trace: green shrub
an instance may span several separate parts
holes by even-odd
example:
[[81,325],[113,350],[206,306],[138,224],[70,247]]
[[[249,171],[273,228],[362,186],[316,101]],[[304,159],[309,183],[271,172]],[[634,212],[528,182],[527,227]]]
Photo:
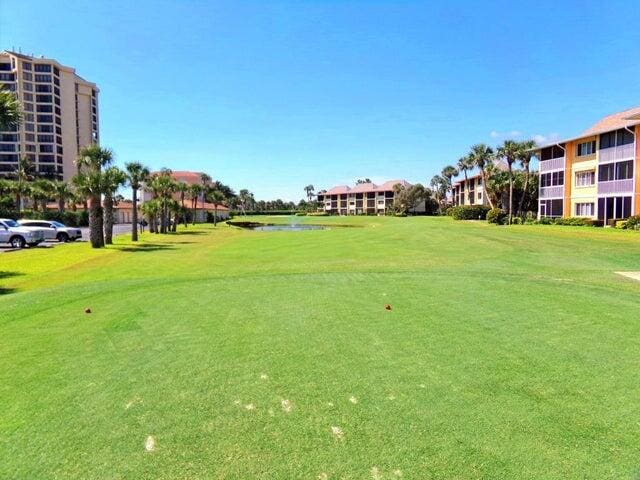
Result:
[[482,205],[460,205],[452,208],[452,214],[453,219],[458,220],[477,220],[486,219],[489,207]]
[[632,230],[640,230],[640,215],[630,216],[626,221],[625,226],[624,228]]
[[523,223],[523,219],[520,217],[516,216],[512,218],[512,224],[515,225],[522,225]]
[[487,222],[493,224],[502,225],[505,223],[507,216],[506,212],[499,208],[493,208],[488,211],[486,217]]
[[444,214],[447,216],[451,216],[453,215],[453,211],[455,207],[448,207],[444,210]]
[[329,213],[325,212],[310,212],[306,214],[309,216],[329,216]]
[[554,219],[551,217],[541,217],[538,221],[537,223],[541,225],[550,225],[554,224]]
[[306,212],[300,211],[298,212],[296,212],[295,216],[306,216],[307,214]]
[[407,217],[407,214],[405,213],[394,213],[394,216],[397,217]]
[[557,225],[572,226],[594,226],[595,222],[591,219],[582,217],[567,217],[565,218],[556,218],[553,223]]

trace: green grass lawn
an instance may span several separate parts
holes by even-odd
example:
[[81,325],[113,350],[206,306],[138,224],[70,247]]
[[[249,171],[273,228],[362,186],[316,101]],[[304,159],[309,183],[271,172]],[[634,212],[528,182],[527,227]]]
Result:
[[305,218],[296,221],[351,224],[361,227],[299,232],[253,232],[225,226],[191,227],[169,236],[145,234],[137,247],[121,236],[107,249],[93,252],[86,243],[0,254],[0,479],[217,479],[373,479],[640,479],[640,283],[617,275],[614,271],[640,271],[640,235],[634,232],[569,227],[533,226],[499,227],[442,218]]

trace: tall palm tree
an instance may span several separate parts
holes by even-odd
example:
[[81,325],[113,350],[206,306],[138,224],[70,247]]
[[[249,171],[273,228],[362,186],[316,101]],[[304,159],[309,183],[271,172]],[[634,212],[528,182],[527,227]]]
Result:
[[154,197],[158,199],[161,207],[160,216],[160,233],[167,233],[168,229],[169,213],[169,202],[172,198],[176,183],[171,176],[171,171],[168,169],[162,169],[160,173],[153,176],[148,186],[152,192]]
[[306,193],[308,201],[311,202],[313,197],[314,191],[315,190],[313,185],[311,184],[308,185],[303,188]]
[[465,186],[468,186],[468,177],[467,172],[473,168],[473,166],[470,160],[470,158],[468,155],[458,159],[456,165],[458,172],[463,172],[465,180]]
[[248,189],[243,189],[239,191],[238,200],[243,213],[246,217],[246,210],[248,206],[254,202],[254,198],[252,193]]
[[34,179],[34,168],[33,164],[29,158],[25,156],[19,158],[18,163],[14,172],[14,176],[16,179],[16,183],[14,191],[18,212],[21,213],[24,207],[24,198],[29,191],[29,187],[28,182]]
[[218,205],[225,201],[225,196],[221,191],[217,190],[212,190],[209,194],[209,199],[214,205],[214,228],[217,224]]
[[457,175],[459,174],[458,170],[454,167],[450,165],[444,167],[441,173],[441,177],[445,179],[446,182],[447,194],[450,190],[452,193],[452,178]]
[[447,188],[447,183],[446,179],[439,175],[434,175],[430,181],[430,185],[435,197],[438,201],[441,209],[446,198]]
[[113,160],[113,154],[111,150],[92,144],[81,149],[76,163],[79,171],[78,176],[80,177],[76,183],[80,192],[85,192],[85,196],[89,201],[89,213],[90,241],[93,248],[100,248],[105,245],[104,234],[104,223],[103,212],[101,201],[103,183],[102,174],[102,169],[110,165]]
[[59,213],[64,213],[67,201],[72,199],[74,196],[74,192],[69,183],[59,181],[54,183],[53,193],[58,203],[58,209]]
[[127,181],[132,191],[132,225],[131,240],[134,242],[138,241],[138,192],[144,183],[148,180],[150,173],[149,169],[139,162],[129,162],[125,164]]
[[524,171],[524,182],[523,189],[518,208],[518,215],[522,216],[524,212],[523,211],[524,203],[527,195],[530,177],[530,163],[534,155],[534,150],[536,147],[536,142],[533,140],[522,142],[521,154],[518,159]]
[[3,84],[0,84],[0,131],[15,131],[21,123],[23,119],[22,108],[20,103],[15,93],[5,88]]
[[45,213],[46,209],[47,201],[55,195],[55,184],[50,180],[42,178],[38,178],[32,184],[32,194],[31,194],[34,210],[38,210],[38,203],[42,212]]
[[114,217],[114,198],[117,190],[126,183],[127,177],[125,173],[117,167],[111,166],[106,169],[102,174],[103,178],[104,210],[104,234],[105,244],[112,244]]
[[157,220],[161,210],[161,204],[159,199],[154,198],[154,199],[146,201],[142,204],[141,209],[142,213],[146,216],[149,227],[149,232],[158,234]]
[[521,157],[523,148],[522,143],[512,140],[505,140],[504,144],[497,148],[496,156],[503,158],[507,162],[509,179],[509,194],[508,217],[508,224],[511,225],[513,216],[513,165],[517,159]]
[[491,195],[490,189],[488,182],[487,167],[492,164],[494,156],[493,150],[485,144],[481,143],[472,146],[468,157],[472,165],[479,168],[486,197],[489,203],[490,208],[494,208],[494,204]]
[[191,184],[188,190],[189,196],[191,200],[192,219],[192,223],[194,226],[196,222],[197,206],[197,202],[201,193],[202,193],[202,189],[201,185],[197,184]]
[[205,173],[201,173],[200,177],[202,190],[202,202],[203,216],[204,217],[206,222],[205,207],[205,199],[209,189],[212,179],[209,175]]
[[182,218],[185,227],[187,227],[187,218],[185,212],[186,212],[185,205],[185,197],[187,192],[189,188],[188,184],[184,182],[176,182],[176,192],[178,192],[180,197],[180,214]]

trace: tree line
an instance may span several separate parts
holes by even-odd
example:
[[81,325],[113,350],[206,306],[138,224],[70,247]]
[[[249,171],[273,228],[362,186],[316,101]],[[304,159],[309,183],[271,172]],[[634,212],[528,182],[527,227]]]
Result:
[[[476,168],[480,173],[485,194],[490,208],[501,208],[506,211],[509,225],[515,216],[522,216],[528,211],[537,210],[538,188],[538,177],[530,171],[531,162],[535,157],[536,144],[533,140],[523,141],[506,140],[503,144],[494,149],[482,143],[472,146],[469,152],[458,160],[455,166],[451,165],[444,167],[439,175],[435,175],[431,180],[430,184],[440,204],[444,206],[448,196],[452,196],[453,188],[453,178],[462,173],[468,182],[468,172]],[[497,161],[504,161],[507,167],[506,171],[497,167]],[[513,168],[518,165],[520,169]]]

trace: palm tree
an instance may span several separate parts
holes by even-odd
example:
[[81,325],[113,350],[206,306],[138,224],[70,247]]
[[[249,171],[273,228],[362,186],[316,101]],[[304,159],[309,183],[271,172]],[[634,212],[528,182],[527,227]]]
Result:
[[74,193],[69,183],[59,181],[54,183],[53,189],[53,193],[58,202],[58,209],[59,213],[64,213],[66,204],[66,202],[74,197]]
[[513,165],[517,159],[522,157],[523,144],[513,140],[505,140],[505,142],[498,148],[496,153],[498,157],[502,157],[507,162],[509,178],[509,194],[508,217],[508,223],[510,226],[512,222],[513,212]]
[[454,167],[450,165],[449,165],[445,167],[444,167],[441,173],[441,177],[445,179],[446,182],[447,194],[450,190],[452,193],[452,178],[457,175],[459,174],[458,170]]
[[160,219],[160,233],[167,233],[168,229],[169,213],[169,202],[172,198],[176,183],[171,176],[171,170],[167,169],[162,169],[160,173],[153,176],[148,185],[153,194],[159,201],[161,206]]
[[90,241],[93,248],[100,248],[105,245],[104,234],[104,223],[103,212],[101,201],[103,183],[102,174],[102,169],[110,165],[113,160],[113,154],[111,150],[92,144],[81,149],[78,158],[76,162],[78,167],[79,172],[77,176],[78,180],[74,182],[79,188],[79,191],[85,193],[85,198],[89,198],[89,213]]
[[0,131],[16,131],[18,126],[20,125],[23,119],[22,108],[20,103],[15,93],[5,88],[3,84],[0,84]]
[[311,202],[314,192],[314,186],[310,184],[304,187],[304,190],[306,193],[308,201]]
[[494,208],[494,204],[491,195],[490,188],[488,184],[487,167],[492,163],[494,156],[493,150],[485,144],[480,143],[472,146],[471,151],[468,157],[472,165],[479,168],[481,175],[484,191],[485,189],[485,195],[489,203],[490,208]]
[[33,203],[33,209],[38,211],[38,203],[42,212],[46,212],[47,201],[54,196],[55,190],[55,186],[53,182],[44,178],[40,178],[31,183],[32,191],[31,196]]
[[111,166],[103,172],[104,215],[104,234],[105,244],[112,244],[114,217],[114,197],[117,190],[126,183],[127,177],[125,173],[117,167]]
[[160,199],[154,199],[146,201],[142,204],[141,209],[142,213],[146,216],[149,227],[149,233],[158,233],[157,223],[157,219],[160,213],[161,209]]
[[206,222],[205,207],[205,199],[207,194],[209,190],[210,184],[212,180],[210,176],[209,175],[205,173],[201,173],[200,177],[202,190],[202,202],[203,216],[204,217]]
[[127,181],[132,190],[132,225],[131,240],[134,242],[138,241],[138,192],[144,183],[148,180],[150,173],[149,169],[140,163],[138,162],[130,162],[125,164]]
[[518,215],[522,217],[524,203],[527,195],[530,176],[530,163],[534,155],[534,150],[536,147],[536,142],[533,140],[522,142],[521,156],[518,159],[524,170],[524,184],[518,208]]
[[202,192],[202,187],[198,184],[191,184],[188,189],[189,196],[191,200],[192,218],[192,223],[194,226],[196,222],[197,206],[197,202],[199,197]]
[[458,170],[458,172],[463,172],[465,180],[465,186],[469,185],[468,184],[468,177],[467,172],[473,168],[469,155],[466,156],[462,157],[457,161],[457,162],[456,166]]
[[217,213],[218,205],[223,202],[225,201],[225,197],[223,193],[221,191],[217,190],[213,190],[209,193],[209,197],[210,201],[214,204],[214,228],[217,224]]
[[447,187],[447,183],[446,179],[439,175],[434,175],[430,181],[430,185],[439,204],[441,208],[443,203],[446,198]]
[[14,175],[17,181],[14,190],[18,212],[21,213],[24,207],[24,198],[28,193],[30,189],[28,183],[30,181],[34,178],[34,169],[33,164],[29,158],[24,156],[19,159]]
[[185,196],[189,188],[188,184],[184,182],[176,182],[176,191],[179,192],[180,198],[180,214],[184,223],[184,226],[187,227],[187,218],[185,213],[186,211],[184,203],[185,201]]
[[243,189],[239,191],[238,199],[243,213],[246,217],[246,212],[247,206],[249,206],[254,200],[253,195],[250,191],[246,189]]

